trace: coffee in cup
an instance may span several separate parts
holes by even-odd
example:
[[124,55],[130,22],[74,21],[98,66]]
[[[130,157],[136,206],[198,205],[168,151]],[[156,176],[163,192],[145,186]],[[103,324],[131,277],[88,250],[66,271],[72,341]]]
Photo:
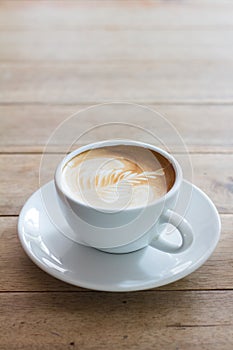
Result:
[[75,200],[93,207],[103,209],[121,210],[124,208],[134,208],[147,205],[157,200],[166,194],[173,187],[175,180],[175,171],[171,162],[161,154],[148,148],[131,145],[117,145],[113,146],[106,146],[85,151],[76,155],[65,164],[62,170],[62,186],[67,193]]

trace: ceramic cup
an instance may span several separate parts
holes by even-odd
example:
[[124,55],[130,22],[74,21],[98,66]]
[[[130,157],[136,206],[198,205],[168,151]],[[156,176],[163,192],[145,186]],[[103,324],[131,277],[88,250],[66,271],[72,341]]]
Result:
[[[189,223],[177,213],[173,211],[179,193],[182,180],[182,170],[175,158],[163,150],[150,144],[136,141],[126,140],[108,140],[110,141],[97,142],[81,147],[67,155],[60,163],[57,168],[55,174],[55,185],[59,203],[64,216],[74,232],[78,232],[77,237],[81,238],[84,243],[92,247],[111,253],[126,253],[135,251],[150,245],[158,249],[172,254],[180,253],[189,248],[193,240],[193,230]],[[162,197],[148,205],[134,208],[123,208],[117,212],[110,209],[101,209],[91,206],[73,198],[67,193],[62,185],[62,170],[66,163],[70,161],[75,156],[85,151],[101,147],[115,146],[113,145],[130,145],[142,147],[158,152],[172,163],[176,175],[173,187]],[[168,223],[176,227],[181,235],[181,246],[176,246],[163,239],[162,235]]]

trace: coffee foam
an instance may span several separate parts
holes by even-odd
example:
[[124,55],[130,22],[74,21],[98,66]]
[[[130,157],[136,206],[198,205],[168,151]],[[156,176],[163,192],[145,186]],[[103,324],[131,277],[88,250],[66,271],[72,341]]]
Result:
[[75,199],[91,206],[100,208],[121,209],[125,207],[133,208],[146,205],[161,197],[168,192],[174,183],[175,179],[175,173],[173,167],[169,161],[158,153],[145,148],[136,146],[121,145],[119,146],[110,146],[94,149],[81,153],[70,160],[64,167],[62,173],[62,183],[65,190]]

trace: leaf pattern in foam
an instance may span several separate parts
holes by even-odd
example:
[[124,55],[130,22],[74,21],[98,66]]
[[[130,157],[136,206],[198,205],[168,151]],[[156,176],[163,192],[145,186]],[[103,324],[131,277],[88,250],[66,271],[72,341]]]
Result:
[[77,176],[77,180],[83,189],[88,189],[92,190],[97,189],[104,188],[108,187],[108,191],[110,191],[118,184],[125,182],[129,184],[136,185],[144,184],[151,179],[155,179],[159,176],[164,176],[164,170],[165,169],[161,168],[155,171],[146,171],[139,173],[134,172],[130,170],[126,171],[119,169],[111,170],[113,169],[106,169],[101,171],[97,174],[93,173],[90,177],[90,173],[83,172]]

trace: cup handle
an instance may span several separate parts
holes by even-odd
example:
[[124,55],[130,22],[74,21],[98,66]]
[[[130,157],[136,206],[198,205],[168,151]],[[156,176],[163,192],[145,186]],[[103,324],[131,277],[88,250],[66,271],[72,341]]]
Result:
[[152,246],[160,250],[165,252],[174,254],[183,252],[184,251],[190,247],[193,241],[193,230],[191,226],[188,222],[187,220],[177,213],[169,209],[162,215],[161,222],[161,224],[165,224],[167,223],[171,224],[178,229],[182,239],[182,244],[179,246],[177,246],[164,240],[161,236],[161,235],[154,239],[150,244],[150,246]]

